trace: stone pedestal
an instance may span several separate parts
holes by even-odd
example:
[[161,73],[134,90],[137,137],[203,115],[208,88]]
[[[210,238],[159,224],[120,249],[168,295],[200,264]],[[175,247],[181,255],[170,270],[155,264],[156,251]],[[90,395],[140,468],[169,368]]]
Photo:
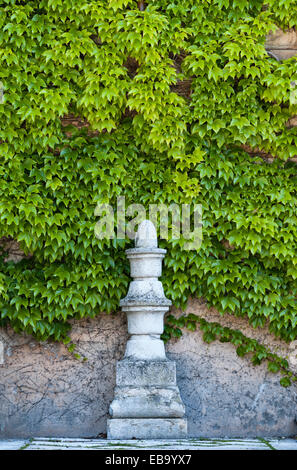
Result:
[[158,248],[155,227],[150,221],[145,221],[140,224],[136,237],[136,247],[126,251],[130,264],[131,276],[133,280],[130,284],[127,296],[120,303],[122,310],[127,313],[129,338],[127,345],[124,359],[117,364],[116,385],[113,401],[110,406],[111,419],[108,420],[108,429],[107,434],[109,439],[128,439],[137,438],[141,439],[180,438],[187,436],[187,421],[183,418],[185,411],[176,382],[176,375],[175,362],[168,361],[165,354],[164,344],[160,337],[163,332],[164,324],[164,315],[169,309],[171,302],[165,297],[162,284],[158,279],[162,272],[162,260],[165,256],[166,250]]

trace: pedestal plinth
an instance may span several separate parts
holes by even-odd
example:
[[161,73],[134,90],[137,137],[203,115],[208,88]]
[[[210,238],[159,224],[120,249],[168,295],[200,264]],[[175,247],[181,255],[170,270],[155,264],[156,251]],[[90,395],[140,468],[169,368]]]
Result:
[[162,261],[167,250],[157,248],[157,237],[154,225],[149,221],[144,221],[139,227],[136,237],[136,247],[126,251],[130,264],[131,275],[133,280],[130,284],[127,296],[120,303],[122,310],[127,313],[128,323],[128,333],[132,336],[128,339],[124,360],[117,362],[116,385],[113,401],[110,406],[110,413],[111,417],[108,421],[107,435],[109,439],[128,439],[137,438],[141,439],[180,438],[187,436],[187,421],[183,418],[185,411],[176,382],[176,373],[175,362],[167,360],[163,341],[159,338],[164,328],[164,315],[169,309],[172,302],[165,297],[162,284],[158,279],[162,272]]

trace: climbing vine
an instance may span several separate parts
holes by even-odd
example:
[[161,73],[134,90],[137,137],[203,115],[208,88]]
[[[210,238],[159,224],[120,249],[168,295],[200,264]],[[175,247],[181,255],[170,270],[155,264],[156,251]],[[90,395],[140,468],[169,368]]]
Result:
[[[297,80],[297,57],[279,63],[265,51],[265,37],[278,27],[284,29],[297,27],[297,0],[200,0],[152,0],[145,2],[130,0],[54,0],[26,1],[8,0],[0,2],[0,79],[3,89],[0,107],[1,126],[0,131],[0,236],[3,242],[0,257],[0,289],[1,325],[8,323],[17,331],[24,331],[41,340],[50,339],[69,343],[69,320],[95,316],[99,313],[116,311],[128,287],[129,271],[124,252],[131,242],[127,239],[99,240],[94,237],[95,207],[101,201],[115,206],[117,196],[125,196],[128,203],[203,204],[203,242],[199,252],[183,250],[184,240],[162,240],[161,245],[167,248],[163,282],[166,294],[176,306],[185,308],[189,296],[202,297],[222,314],[247,317],[254,328],[268,324],[272,334],[288,342],[297,338],[297,206],[296,148],[297,128],[286,124],[297,112],[297,101],[292,83]],[[16,240],[27,257],[19,262],[7,261],[6,240]],[[287,368],[286,363],[268,355],[271,367]],[[217,334],[225,340],[229,333],[224,329]],[[240,337],[247,347],[253,343]]]
[[275,373],[280,372],[283,376],[280,380],[280,384],[285,387],[290,386],[292,382],[297,382],[297,376],[289,369],[289,365],[287,360],[270,351],[268,348],[260,344],[257,340],[246,337],[243,333],[238,330],[231,329],[223,326],[216,322],[208,322],[203,318],[191,313],[188,315],[183,315],[176,319],[172,314],[168,316],[164,332],[162,337],[165,342],[172,338],[179,338],[182,334],[181,328],[185,328],[191,331],[195,331],[198,325],[203,334],[203,339],[207,344],[217,340],[223,343],[229,342],[235,346],[238,356],[243,357],[248,354],[254,366],[259,365],[266,361],[269,372]]

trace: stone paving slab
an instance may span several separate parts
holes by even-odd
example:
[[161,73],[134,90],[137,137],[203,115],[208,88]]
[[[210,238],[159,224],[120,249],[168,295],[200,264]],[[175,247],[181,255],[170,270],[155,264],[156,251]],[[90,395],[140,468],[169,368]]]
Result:
[[297,450],[297,440],[285,438],[281,439],[262,438],[250,439],[199,439],[195,438],[189,439],[163,440],[118,440],[96,439],[64,438],[36,438],[28,440],[0,440],[0,450],[142,450],[224,450]]
[[0,451],[3,450],[19,450],[26,446],[28,442],[28,440],[22,440],[8,439],[6,440],[0,440]]

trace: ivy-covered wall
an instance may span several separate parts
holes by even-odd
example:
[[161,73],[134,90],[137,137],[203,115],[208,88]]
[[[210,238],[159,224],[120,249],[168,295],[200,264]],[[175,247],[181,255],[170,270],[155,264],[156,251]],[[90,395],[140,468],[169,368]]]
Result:
[[[109,313],[118,309],[119,299],[125,295],[130,274],[123,250],[131,243],[127,240],[97,240],[94,236],[94,210],[98,202],[116,203],[116,196],[125,196],[127,203],[201,203],[203,207],[203,244],[198,252],[183,250],[184,240],[163,240],[160,244],[168,249],[163,278],[165,293],[177,307],[185,307],[190,296],[203,299],[222,314],[247,318],[253,328],[268,326],[272,335],[290,343],[297,338],[296,173],[296,128],[292,124],[297,113],[297,98],[293,84],[297,79],[297,60],[295,56],[279,61],[265,49],[266,37],[279,28],[293,32],[297,22],[297,1],[223,0],[152,0],[146,3],[129,0],[96,1],[54,0],[26,1],[7,0],[0,3],[0,78],[4,91],[0,106],[1,119],[0,140],[0,235],[2,242],[0,281],[1,326],[9,325],[17,332],[32,334],[39,340],[54,340],[69,344],[70,319],[95,318],[101,312]],[[283,371],[282,384],[286,386],[294,379],[285,360],[272,355],[260,346],[215,325],[205,324],[207,342],[217,337],[234,343],[240,356],[250,353],[254,365],[268,359],[270,372]],[[165,336],[178,335],[185,324],[193,330],[202,322],[193,316],[187,320],[170,320]],[[18,242],[26,257],[19,262],[9,261],[6,248],[12,239]],[[78,126],[65,125],[77,119]]]

